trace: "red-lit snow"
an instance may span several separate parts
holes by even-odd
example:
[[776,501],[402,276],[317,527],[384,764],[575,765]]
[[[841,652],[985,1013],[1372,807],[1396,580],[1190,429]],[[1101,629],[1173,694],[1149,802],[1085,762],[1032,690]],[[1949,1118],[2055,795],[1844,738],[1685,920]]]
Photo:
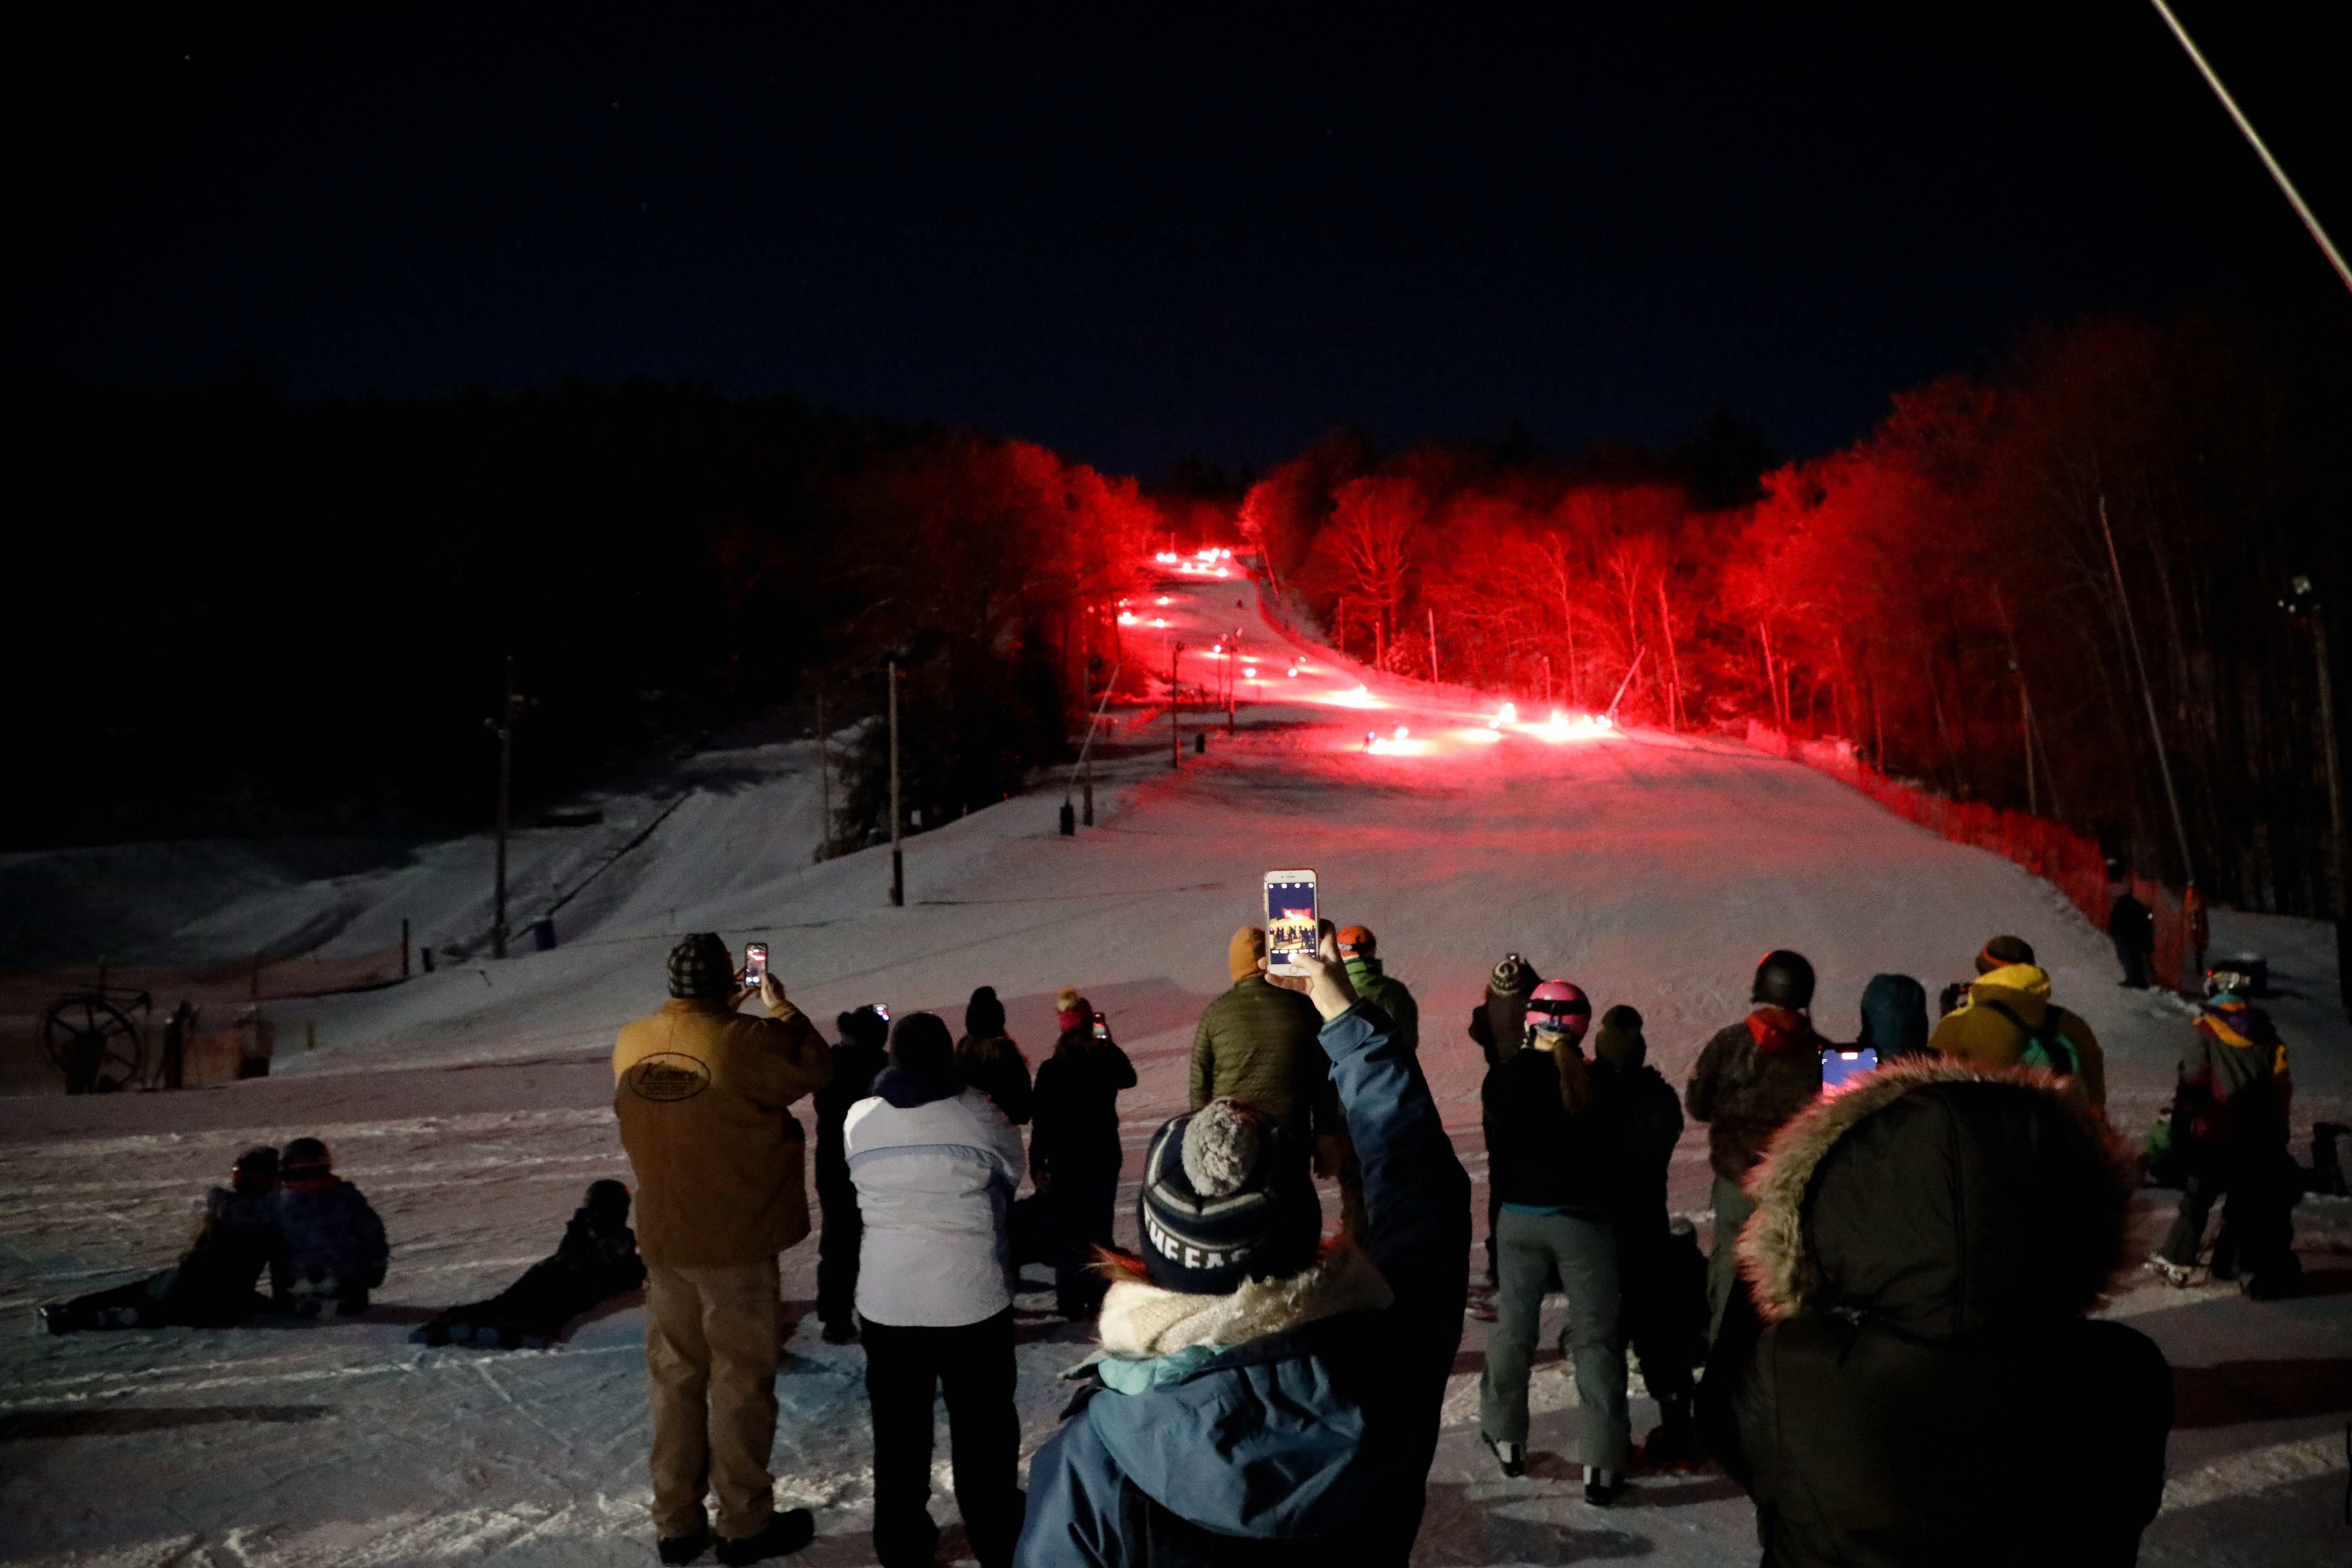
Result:
[[[1224,984],[1223,949],[1269,866],[1316,867],[1328,915],[1374,927],[1388,963],[1422,998],[1424,1063],[1472,1173],[1484,1179],[1475,1101],[1483,1064],[1461,1030],[1488,969],[1507,950],[1646,1016],[1654,1061],[1677,1081],[1711,1030],[1739,1016],[1755,958],[1785,944],[1813,958],[1823,1031],[1848,1036],[1868,976],[1906,971],[1938,989],[1995,931],[2022,933],[2106,1045],[2116,1123],[2136,1138],[2168,1091],[2184,1016],[2173,1003],[2117,989],[2105,943],[2053,890],[1991,855],[1943,843],[1827,778],[1727,742],[1613,729],[1534,705],[1506,721],[1492,697],[1373,675],[1268,626],[1247,579],[1171,574],[1124,654],[1162,672],[1179,638],[1186,685],[1221,679],[1216,642],[1242,627],[1239,735],[1184,713],[1181,772],[1170,772],[1167,717],[1113,731],[1096,826],[1058,837],[1059,782],[908,841],[907,908],[888,907],[887,851],[814,864],[819,796],[809,742],[709,754],[677,766],[665,789],[607,800],[605,826],[520,835],[518,909],[528,918],[683,796],[654,832],[562,909],[556,951],[460,965],[378,993],[275,1005],[280,1049],[271,1079],[182,1095],[0,1099],[0,1559],[119,1564],[619,1563],[649,1561],[640,1307],[612,1305],[552,1351],[498,1355],[409,1345],[408,1330],[440,1306],[489,1293],[551,1247],[589,1180],[627,1173],[611,1123],[606,1053],[618,1025],[660,1002],[666,947],[684,930],[766,940],[793,996],[821,1022],[864,1001],[940,1009],[955,1024],[973,985],[994,984],[1034,1064],[1051,1042],[1053,990],[1075,984],[1108,1012],[1141,1079],[1121,1105],[1130,1151],[1182,1103],[1192,1021]],[[2317,1562],[2339,1545],[2352,1205],[2314,1198],[2297,1215],[2308,1264],[2332,1294],[2256,1307],[2226,1289],[2131,1289],[2117,1302],[2186,1369],[2169,1500],[2142,1561]],[[30,1306],[170,1263],[194,1200],[246,1143],[318,1132],[383,1213],[394,1245],[389,1280],[364,1321],[292,1327],[39,1336]],[[1670,1563],[1748,1561],[1755,1550],[1749,1506],[1722,1477],[1645,1478],[1613,1512],[1583,1505],[1564,1418],[1573,1396],[1556,1356],[1539,1367],[1530,1478],[1507,1482],[1475,1441],[1479,1323],[1469,1322],[1417,1563],[1551,1563],[1643,1554]],[[473,942],[488,923],[487,845],[441,845],[401,869],[234,897],[175,891],[200,917],[152,947],[182,956],[247,953],[330,913],[350,951],[394,942],[406,915],[420,943]],[[785,1258],[793,1330],[775,1463],[782,1496],[818,1510],[814,1564],[866,1563],[869,1447],[857,1351],[816,1337],[813,1241]],[[2345,1112],[2351,1056],[2325,927],[2222,912],[2220,942],[2270,952],[2298,1066],[2298,1122]],[[1022,1299],[1022,1415],[1028,1446],[1050,1433],[1087,1336]],[[1696,1129],[1675,1166],[1675,1206],[1704,1212],[1706,1167]],[[2018,1461],[1966,1484],[2041,1485],[2025,1434]],[[2161,1194],[2139,1215],[2147,1241],[2170,1213]],[[952,1521],[941,1442],[936,1518]]]

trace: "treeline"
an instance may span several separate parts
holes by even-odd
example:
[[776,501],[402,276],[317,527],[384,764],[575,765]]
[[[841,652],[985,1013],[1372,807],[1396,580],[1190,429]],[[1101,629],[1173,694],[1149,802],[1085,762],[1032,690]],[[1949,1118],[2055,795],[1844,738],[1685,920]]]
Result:
[[[1021,443],[833,415],[787,399],[730,399],[694,386],[575,384],[518,395],[299,405],[252,374],[201,393],[54,386],[19,400],[24,494],[9,549],[14,593],[6,721],[17,742],[7,847],[165,836],[298,832],[408,837],[482,826],[492,812],[495,750],[482,721],[497,710],[506,657],[529,705],[517,726],[517,802],[524,813],[672,748],[729,736],[800,734],[880,715],[887,660],[902,660],[909,809],[934,822],[1019,788],[1024,769],[1055,760],[1085,688],[1095,621],[1149,545],[1153,514],[1133,488]],[[887,830],[880,796],[852,760],[842,837]]]
[[2342,463],[2351,406],[2342,372],[2202,319],[2163,323],[2094,321],[2035,336],[1996,376],[1947,379],[1903,395],[1874,435],[1847,450],[1762,471],[1740,503],[1732,430],[1664,464],[1623,455],[1565,463],[1494,448],[1424,447],[1383,459],[1346,436],[1328,439],[1252,488],[1239,520],[1303,613],[1354,656],[1407,673],[1689,731],[1738,725],[1752,715],[1794,734],[1850,736],[1874,763],[1953,796],[2034,810],[2096,836],[2114,857],[2178,883],[2185,868],[2163,775],[2168,767],[2196,875],[2210,895],[2255,909],[2331,911],[2330,804],[2313,605],[2337,608],[2351,483]]

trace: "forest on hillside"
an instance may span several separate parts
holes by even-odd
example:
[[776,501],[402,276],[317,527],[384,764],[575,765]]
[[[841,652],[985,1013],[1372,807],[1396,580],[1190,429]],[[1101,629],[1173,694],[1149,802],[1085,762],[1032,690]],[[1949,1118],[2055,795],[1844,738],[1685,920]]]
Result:
[[1945,378],[1896,395],[1880,427],[1849,448],[1770,468],[1730,505],[1664,469],[1433,446],[1382,457],[1342,433],[1276,468],[1248,491],[1238,521],[1304,616],[1353,655],[1387,668],[1684,730],[1738,727],[1751,716],[1797,736],[1846,736],[1875,765],[1952,797],[2032,810],[2095,836],[2113,857],[2178,884],[2186,870],[2164,778],[2168,769],[2196,877],[2211,895],[2257,910],[2331,910],[2327,737],[2322,721],[2318,635],[2343,584],[2348,402],[2342,371],[2300,365],[2210,319],[2087,321],[2035,334],[1994,376]]

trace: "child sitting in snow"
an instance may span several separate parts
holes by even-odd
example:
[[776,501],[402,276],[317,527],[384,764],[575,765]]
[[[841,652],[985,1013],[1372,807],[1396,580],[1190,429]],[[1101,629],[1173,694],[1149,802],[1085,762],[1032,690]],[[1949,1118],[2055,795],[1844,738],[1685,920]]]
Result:
[[231,1186],[211,1188],[195,1235],[175,1267],[123,1286],[38,1308],[41,1324],[53,1334],[96,1329],[151,1328],[170,1325],[220,1327],[234,1325],[270,1305],[254,1288],[263,1269],[276,1264],[283,1250],[274,1204],[278,1171],[278,1152],[265,1146],[247,1151],[234,1163]]
[[626,1223],[632,1200],[626,1187],[615,1180],[592,1183],[556,1253],[531,1267],[517,1282],[490,1300],[449,1309],[412,1334],[412,1342],[434,1346],[453,1342],[486,1348],[543,1348],[556,1338],[566,1322],[612,1297],[639,1287],[646,1277],[633,1231]]
[[320,1139],[305,1137],[288,1143],[282,1156],[274,1208],[286,1246],[273,1280],[278,1310],[306,1318],[318,1316],[324,1303],[332,1300],[340,1316],[352,1316],[366,1310],[370,1290],[383,1284],[389,1253],[383,1223],[357,1188],[332,1173],[331,1152]]

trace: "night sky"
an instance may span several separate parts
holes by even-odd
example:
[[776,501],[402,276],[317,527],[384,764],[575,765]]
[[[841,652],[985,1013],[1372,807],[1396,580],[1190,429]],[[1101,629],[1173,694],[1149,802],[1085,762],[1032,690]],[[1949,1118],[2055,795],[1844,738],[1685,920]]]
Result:
[[[1822,451],[1868,429],[1891,392],[1948,372],[1989,370],[2031,326],[2087,310],[2242,310],[2352,353],[2352,301],[2147,4],[2102,0],[2082,5],[1880,7],[1834,19],[1814,8],[1673,5],[1556,20],[1446,5],[1412,22],[1369,9],[1307,19],[888,20],[701,22],[568,7],[428,23],[414,9],[365,19],[102,21],[17,57],[31,90],[49,95],[25,145],[32,278],[14,305],[26,372],[168,385],[209,383],[255,361],[299,397],[425,395],[648,375],[996,430],[1149,479],[1182,456],[1263,468],[1342,423],[1385,443],[1501,437],[1515,421],[1551,447],[1616,437],[1664,446],[1728,406],[1786,454]],[[2341,243],[2352,238],[2340,56],[2313,5],[2206,4],[2182,14]]]

